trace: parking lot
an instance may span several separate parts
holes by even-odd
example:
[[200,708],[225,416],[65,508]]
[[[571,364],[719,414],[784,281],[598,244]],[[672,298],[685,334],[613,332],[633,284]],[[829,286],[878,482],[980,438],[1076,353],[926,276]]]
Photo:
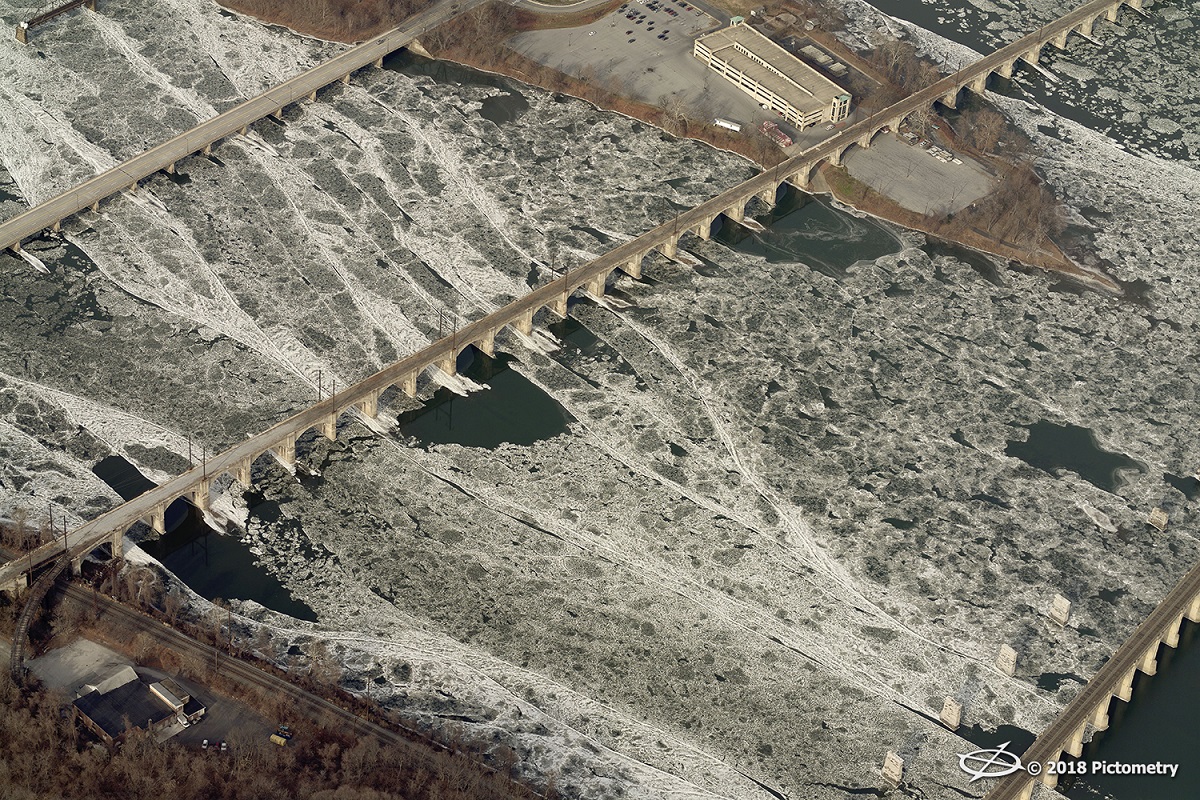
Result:
[[[836,128],[822,123],[798,132],[761,107],[749,96],[692,56],[695,37],[727,24],[697,9],[666,0],[641,3],[634,1],[588,26],[527,32],[514,37],[508,44],[528,57],[573,76],[591,80],[622,95],[658,105],[677,97],[690,117],[710,120],[720,118],[740,123],[744,129],[772,119],[796,142],[785,151],[792,156],[822,141],[863,116],[857,109]],[[905,143],[895,133],[878,135],[868,150],[852,147],[843,158],[850,174],[913,211],[935,214],[959,210],[991,191],[993,178],[979,165],[963,158],[961,164],[940,161],[927,150]]]
[[619,94],[661,106],[666,98],[679,98],[689,116],[701,119],[723,118],[746,125],[777,118],[761,108],[748,96],[692,56],[694,38],[701,34],[724,26],[728,20],[717,20],[696,8],[667,1],[640,3],[635,1],[588,26],[525,32],[513,38],[508,44],[534,60],[574,76],[592,78],[601,86],[618,89]]
[[893,133],[880,133],[873,141],[869,149],[851,148],[842,158],[847,170],[852,176],[911,210],[925,214],[937,215],[960,210],[990,192],[995,184],[992,176],[973,160],[952,153],[961,163],[940,160],[928,149],[906,142]]

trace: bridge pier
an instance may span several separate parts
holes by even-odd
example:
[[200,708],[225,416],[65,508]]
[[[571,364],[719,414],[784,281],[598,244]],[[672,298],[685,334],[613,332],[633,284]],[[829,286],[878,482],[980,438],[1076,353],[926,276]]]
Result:
[[61,232],[61,219],[51,224],[50,229],[51,233],[57,233]]
[[378,403],[380,392],[376,391],[370,393],[365,397],[354,405],[365,417],[372,419],[378,417]]
[[1072,735],[1065,749],[1072,756],[1078,758],[1081,756],[1082,752],[1083,743],[1087,728],[1087,722],[1076,730]]
[[1122,2],[1118,2],[1106,9],[1105,18],[1110,22],[1116,23],[1118,19],[1118,13]]
[[378,69],[383,69],[384,59],[382,56],[374,62],[374,66]]
[[1144,653],[1139,663],[1138,670],[1149,676],[1155,675],[1157,670],[1157,657],[1158,643],[1156,643]]
[[315,90],[308,95],[308,102],[312,103],[316,102],[317,98],[317,91]]
[[533,330],[533,317],[534,313],[531,311],[520,314],[511,324],[518,332],[531,337]]
[[1041,46],[1039,46],[1024,53],[1020,58],[1032,67],[1037,67],[1040,58]]
[[337,435],[337,424],[335,415],[317,424],[318,431],[326,438],[331,441],[336,441]]
[[271,447],[271,452],[282,465],[290,471],[295,467],[296,462],[295,439],[295,434],[289,434],[279,443]]
[[246,459],[236,464],[234,478],[245,488],[250,488],[252,484],[251,472],[252,464],[252,459]]
[[941,98],[942,104],[947,107],[953,109],[957,108],[957,99],[960,90],[955,90],[955,91],[948,93]]
[[411,398],[415,398],[417,391],[417,378],[418,376],[416,372],[410,372],[403,377],[400,384],[401,389],[405,395]]
[[866,133],[857,140],[856,144],[863,149],[869,149],[874,133]]
[[601,274],[589,280],[585,286],[585,291],[597,300],[603,298],[606,289],[607,275]]
[[1098,705],[1089,720],[1095,730],[1100,731],[1106,730],[1109,726],[1109,707],[1111,700],[1107,699]]
[[26,44],[28,43],[28,27],[27,23],[23,22],[16,26],[15,38],[19,43]]
[[1000,65],[996,71],[1000,76],[1006,79],[1011,79],[1015,68],[1016,62],[1012,61]]
[[1089,18],[1079,23],[1076,29],[1083,37],[1089,37],[1092,35],[1095,18]]
[[984,95],[986,91],[988,75],[984,74],[970,83],[969,86],[970,91],[980,96]]
[[566,293],[560,297],[552,300],[547,308],[554,314],[562,319],[566,319],[568,315],[568,299]]
[[243,126],[239,129],[238,133],[243,136],[246,136],[248,132],[248,126]]
[[282,107],[269,113],[269,115],[279,121],[283,121],[282,112],[283,114],[283,109]]
[[97,200],[91,204],[91,211],[98,214],[100,206],[100,202],[101,201]]
[[446,376],[451,377],[456,376],[456,356],[452,355],[452,356],[439,360],[436,365],[438,369],[442,371]]
[[808,189],[810,182],[810,167],[805,167],[802,171],[794,174],[788,178],[788,181],[802,190]]
[[845,147],[834,150],[827,159],[829,164],[834,167],[841,167],[841,157],[845,150]]
[[172,162],[165,167],[165,172],[169,174],[176,174],[176,162]]
[[77,576],[82,576],[82,565],[84,558],[83,554],[71,559],[69,566],[70,574]]
[[711,227],[715,217],[713,218],[707,218],[696,228],[695,232],[698,237],[705,241],[709,241],[711,238]]
[[125,535],[124,531],[117,531],[113,533],[110,545],[113,560],[124,560],[124,541]]
[[778,186],[774,186],[770,188],[765,189],[757,195],[759,199],[770,207],[774,207],[778,191]]
[[1188,620],[1195,622],[1200,623],[1200,595],[1192,599],[1184,615]]
[[165,535],[165,516],[166,504],[159,504],[152,509],[148,517],[144,519],[145,523],[153,530],[161,535]]
[[[645,254],[643,253],[632,258],[619,268],[626,274],[633,279],[641,279],[643,273],[642,268],[642,264]],[[668,242],[669,252],[664,250],[664,255],[673,258],[677,255],[677,248],[678,236],[674,239]]]
[[492,330],[486,333],[480,339],[473,343],[476,348],[481,352],[490,357],[495,357],[495,349],[494,342],[496,331]]
[[1169,625],[1166,631],[1166,635],[1163,640],[1166,645],[1174,649],[1178,647],[1180,631],[1183,620],[1183,615],[1181,614]]
[[[677,236],[669,239],[662,243],[658,249],[666,258],[675,259],[678,255],[678,245],[679,237]],[[641,258],[637,258],[637,270],[640,274],[635,277],[640,277]],[[625,273],[632,276],[629,269],[621,268]]]
[[202,147],[199,153],[204,156],[210,156],[212,152],[212,142]]
[[1055,36],[1052,42],[1054,47],[1060,50],[1066,50],[1067,42],[1070,30],[1064,30]]
[[340,79],[343,84],[348,85],[350,81],[350,74],[346,73]]
[[745,214],[746,200],[742,200],[725,210],[725,215],[733,221],[739,223],[745,221]]
[[189,492],[190,498],[193,505],[200,510],[207,510],[209,506],[209,500],[211,480],[202,480],[195,485]]
[[1128,703],[1131,699],[1133,684],[1136,673],[1136,668],[1129,670],[1123,677],[1118,686],[1118,690],[1115,696]]
[[134,181],[128,188],[129,194],[136,194],[138,189],[138,181]]

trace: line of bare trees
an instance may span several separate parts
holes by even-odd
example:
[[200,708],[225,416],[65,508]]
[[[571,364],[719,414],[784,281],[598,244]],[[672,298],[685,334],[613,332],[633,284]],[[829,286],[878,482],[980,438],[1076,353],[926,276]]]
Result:
[[429,5],[429,0],[219,0],[228,8],[314,36],[343,41],[358,41],[397,26],[407,17]]

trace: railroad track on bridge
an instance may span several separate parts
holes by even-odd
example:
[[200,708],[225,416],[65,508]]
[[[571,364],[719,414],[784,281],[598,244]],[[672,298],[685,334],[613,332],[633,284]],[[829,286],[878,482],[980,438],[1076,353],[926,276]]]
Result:
[[[1127,693],[1135,672],[1147,664],[1147,655],[1158,650],[1159,643],[1177,641],[1178,627],[1183,617],[1194,617],[1200,596],[1200,564],[1197,564],[1173,587],[1154,610],[1134,631],[1059,715],[1035,740],[1021,757],[1024,764],[1036,762],[1043,765],[1048,761],[1056,761],[1072,742],[1082,738],[1082,734],[1097,715],[1097,709],[1103,708],[1105,717],[1112,697],[1120,692]],[[1035,781],[1047,777],[1044,769],[1038,779],[1021,770],[1001,779],[985,796],[985,800],[1028,800]]]

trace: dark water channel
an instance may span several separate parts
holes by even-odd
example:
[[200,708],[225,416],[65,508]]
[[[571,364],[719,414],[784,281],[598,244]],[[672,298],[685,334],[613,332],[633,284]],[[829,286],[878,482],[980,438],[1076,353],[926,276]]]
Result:
[[855,216],[837,209],[827,198],[810,196],[789,187],[770,212],[754,219],[767,229],[759,232],[734,224],[722,224],[714,236],[716,240],[745,253],[760,256],[773,263],[802,263],[819,272],[839,280],[845,277],[849,268],[861,261],[870,261],[903,249],[901,242],[884,224],[869,218]]
[[425,445],[450,443],[493,449],[504,443],[527,445],[565,433],[571,417],[561,405],[522,375],[509,367],[514,358],[501,352],[493,359],[470,348],[460,359],[458,371],[476,383],[485,383],[491,388],[462,396],[442,387],[419,409],[404,413],[398,419],[401,433],[416,438]]
[[[166,535],[145,540],[138,545],[197,593],[209,600],[218,598],[252,600],[270,609],[305,621],[316,621],[316,615],[310,607],[293,597],[277,578],[259,565],[249,547],[237,537],[216,533],[188,501],[180,499],[170,505],[165,515]],[[122,456],[108,456],[95,465],[92,470],[125,500],[130,500],[156,486]]]
[[1114,798],[1118,800],[1194,800],[1200,796],[1200,729],[1195,722],[1195,699],[1200,697],[1200,626],[1185,620],[1181,632],[1179,649],[1160,647],[1157,675],[1147,676],[1138,672],[1130,704],[1114,699],[1110,707],[1110,727],[1084,748],[1081,760],[1089,765],[1093,761],[1178,764],[1176,777],[1147,775],[1084,775],[1063,784],[1060,790],[1073,800],[1094,800],[1098,798]]
[[517,87],[516,83],[506,78],[448,62],[433,60],[402,50],[385,57],[384,67],[408,75],[420,75],[429,77],[440,83],[455,83],[463,85],[488,87],[502,89],[504,93],[491,96],[483,100],[478,112],[482,117],[500,125],[515,122],[530,108],[529,103]]

